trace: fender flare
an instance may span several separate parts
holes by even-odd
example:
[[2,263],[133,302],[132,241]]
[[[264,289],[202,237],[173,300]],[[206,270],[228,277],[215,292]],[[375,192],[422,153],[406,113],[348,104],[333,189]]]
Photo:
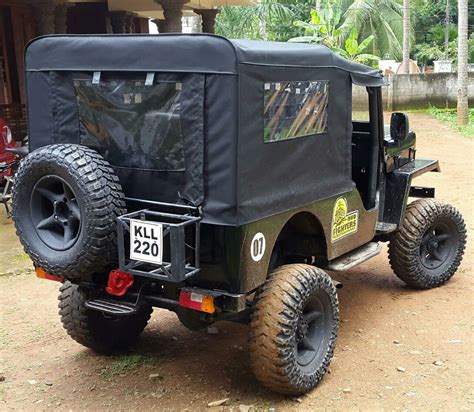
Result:
[[383,219],[384,223],[394,224],[399,227],[405,212],[412,182],[412,179],[428,172],[441,172],[438,160],[430,160],[416,159],[387,174],[386,182],[384,206]]

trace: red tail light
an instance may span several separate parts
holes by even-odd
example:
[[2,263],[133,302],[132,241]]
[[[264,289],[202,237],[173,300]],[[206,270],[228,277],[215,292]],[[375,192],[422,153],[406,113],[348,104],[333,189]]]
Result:
[[52,275],[46,272],[43,268],[39,267],[35,267],[36,276],[39,278],[44,279],[56,281],[63,283],[64,283],[65,279],[57,276]]
[[179,305],[185,307],[204,312],[213,314],[216,311],[214,303],[214,297],[212,296],[195,292],[186,290],[181,290],[179,294]]

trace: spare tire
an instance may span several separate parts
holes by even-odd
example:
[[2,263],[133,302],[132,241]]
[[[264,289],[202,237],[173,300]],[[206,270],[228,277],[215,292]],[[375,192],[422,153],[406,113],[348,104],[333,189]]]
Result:
[[24,248],[35,264],[51,274],[69,279],[88,279],[93,273],[100,273],[110,269],[117,260],[116,218],[126,212],[124,195],[118,179],[110,165],[99,153],[87,147],[73,144],[56,144],[43,147],[32,152],[21,162],[16,175],[12,191],[13,215],[17,233]]

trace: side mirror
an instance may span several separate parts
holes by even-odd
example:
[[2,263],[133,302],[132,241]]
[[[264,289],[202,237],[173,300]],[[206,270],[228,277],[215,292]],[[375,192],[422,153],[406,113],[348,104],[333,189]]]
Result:
[[409,131],[409,121],[408,116],[404,113],[396,112],[391,114],[390,132],[390,136],[393,141],[398,142],[404,141],[408,137]]

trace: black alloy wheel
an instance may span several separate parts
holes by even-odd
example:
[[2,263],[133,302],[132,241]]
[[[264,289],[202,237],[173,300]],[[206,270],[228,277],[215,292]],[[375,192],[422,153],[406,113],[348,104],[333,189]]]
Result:
[[420,246],[420,256],[421,262],[426,269],[437,269],[450,258],[455,254],[459,244],[459,238],[456,234],[456,230],[453,222],[447,221],[439,221],[429,228],[423,236]]
[[31,219],[38,236],[46,245],[55,250],[60,251],[69,249],[78,239],[81,229],[81,212],[75,192],[67,182],[59,176],[51,175],[47,175],[42,178],[35,184],[30,197],[30,207]]
[[328,344],[331,339],[332,308],[329,296],[322,290],[317,290],[308,300],[298,321],[296,333],[296,342],[297,346],[296,351],[298,364],[304,369],[313,370],[312,363],[321,357],[321,353],[325,351]]
[[12,215],[18,236],[26,252],[36,266],[40,267],[50,274],[67,279],[89,280],[97,274],[101,275],[117,267],[118,254],[117,239],[117,217],[126,213],[126,206],[123,192],[119,180],[109,163],[96,151],[84,146],[73,144],[55,144],[36,149],[30,153],[21,161],[16,173],[12,192],[13,208]]

